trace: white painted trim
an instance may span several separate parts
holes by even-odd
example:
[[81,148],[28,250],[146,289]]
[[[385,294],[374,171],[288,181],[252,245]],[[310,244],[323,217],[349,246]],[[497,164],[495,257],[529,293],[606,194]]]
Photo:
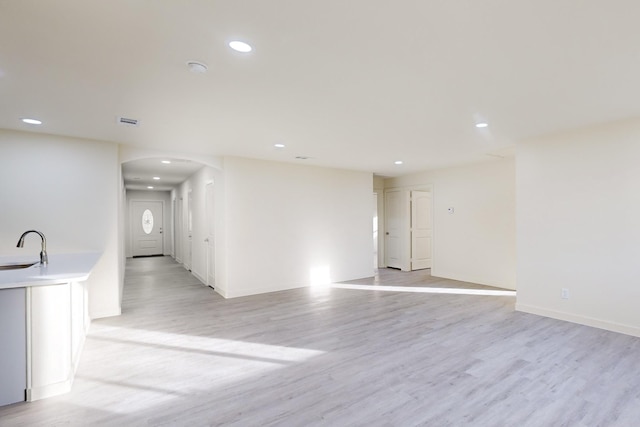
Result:
[[558,311],[525,304],[516,303],[515,309],[518,311],[542,316],[570,322],[615,332],[633,336],[640,337],[640,328],[609,321]]
[[55,396],[67,393],[71,391],[72,384],[73,380],[71,377],[66,380],[58,383],[48,384],[44,386],[33,388],[27,388],[26,393],[26,401],[30,402]]
[[434,277],[453,280],[473,283],[476,284],[494,287],[511,290],[516,290],[515,284],[511,286],[507,285],[509,284],[492,282],[481,279],[474,277],[461,275],[438,271],[433,268],[431,270],[431,276]]
[[199,280],[206,286],[207,286],[206,280],[198,273],[192,270],[191,271],[192,275],[196,277]]
[[226,292],[223,296],[228,299],[229,298],[235,298],[239,297],[255,295],[288,290],[302,288],[311,288],[311,285],[307,283],[305,284],[286,285],[277,288],[267,289],[260,287],[244,289],[239,292],[235,292],[231,293]]
[[110,317],[119,316],[123,313],[119,307],[117,310],[111,311],[104,311],[96,313],[93,313],[93,315],[91,318],[92,320],[95,319],[105,318]]
[[[294,289],[307,288],[311,289],[316,288],[316,285],[314,285],[309,282],[297,282],[299,283],[288,284],[268,289],[261,287],[246,288],[241,290],[238,292],[227,292],[227,289],[214,288],[219,294],[225,298],[232,298],[255,295],[288,290]],[[361,279],[363,277],[345,277],[340,280],[333,281],[332,284],[341,284],[353,280]],[[331,284],[321,285],[317,285],[317,289],[330,289]]]
[[215,292],[216,292],[224,298],[226,299],[229,298],[226,288],[223,288],[219,286],[217,286],[213,288]]
[[399,191],[403,190],[414,191],[423,191],[432,192],[433,190],[434,184],[425,184],[421,185],[412,185],[408,186],[392,187],[385,187],[384,190],[394,190]]

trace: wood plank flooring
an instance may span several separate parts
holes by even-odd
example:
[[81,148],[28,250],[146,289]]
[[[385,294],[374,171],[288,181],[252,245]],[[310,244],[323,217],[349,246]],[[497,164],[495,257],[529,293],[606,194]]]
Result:
[[[0,408],[0,426],[484,426],[637,426],[640,421],[640,339],[514,311],[515,297],[441,294],[326,288],[300,289],[227,300],[206,287],[169,257],[130,259],[127,264],[123,316],[93,321],[72,391],[66,395],[31,403],[21,403]],[[386,284],[422,285],[457,288],[465,284],[432,278],[426,273],[405,273],[382,270],[377,283]]]

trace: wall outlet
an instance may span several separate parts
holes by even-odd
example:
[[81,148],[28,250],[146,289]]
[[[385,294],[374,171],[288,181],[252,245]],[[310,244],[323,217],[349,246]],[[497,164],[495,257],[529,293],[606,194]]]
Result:
[[564,299],[569,299],[569,292],[568,288],[562,288],[561,291],[561,298]]

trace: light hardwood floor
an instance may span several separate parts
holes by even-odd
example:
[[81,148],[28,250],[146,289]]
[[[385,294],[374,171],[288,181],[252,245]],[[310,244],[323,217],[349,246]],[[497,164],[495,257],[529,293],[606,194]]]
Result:
[[[93,321],[73,388],[70,394],[32,403],[22,403],[0,408],[1,426],[272,426],[637,426],[640,422],[640,339],[513,311],[515,297],[398,292],[357,289],[311,288],[226,300],[205,286],[168,257],[129,260],[127,264],[123,316]],[[432,278],[425,272],[411,274],[382,270],[377,284],[460,288],[464,283]],[[354,284],[376,284],[365,280]]]

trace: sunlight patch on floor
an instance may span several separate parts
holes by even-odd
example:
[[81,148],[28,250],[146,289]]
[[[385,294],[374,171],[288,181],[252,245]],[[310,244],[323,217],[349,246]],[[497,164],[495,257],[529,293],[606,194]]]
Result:
[[[94,402],[90,399],[84,406],[97,409],[109,407],[109,412],[123,414],[148,410],[155,407],[172,404],[175,399],[185,399],[192,395],[222,391],[227,386],[245,382],[250,383],[272,372],[297,364],[326,353],[325,351],[254,342],[114,326],[92,325],[92,330],[87,339],[87,348],[82,361],[88,363],[85,369],[80,368],[77,377],[76,390],[91,389],[99,385],[109,391],[108,396]],[[98,342],[103,342],[98,347],[104,352],[113,353],[112,362],[91,366],[91,347]],[[184,382],[191,384],[185,392]]]
[[168,350],[199,353],[234,358],[286,365],[293,363],[301,362],[326,352],[318,350],[291,347],[245,341],[233,340],[194,335],[174,333],[170,332],[118,327],[110,327],[103,332],[98,332],[91,334],[91,338],[111,340]]
[[516,296],[516,291],[510,290],[473,289],[457,288],[418,287],[397,286],[369,285],[341,284],[337,283],[328,286],[332,288],[343,289],[396,292],[430,293],[435,294],[473,295],[486,296]]

